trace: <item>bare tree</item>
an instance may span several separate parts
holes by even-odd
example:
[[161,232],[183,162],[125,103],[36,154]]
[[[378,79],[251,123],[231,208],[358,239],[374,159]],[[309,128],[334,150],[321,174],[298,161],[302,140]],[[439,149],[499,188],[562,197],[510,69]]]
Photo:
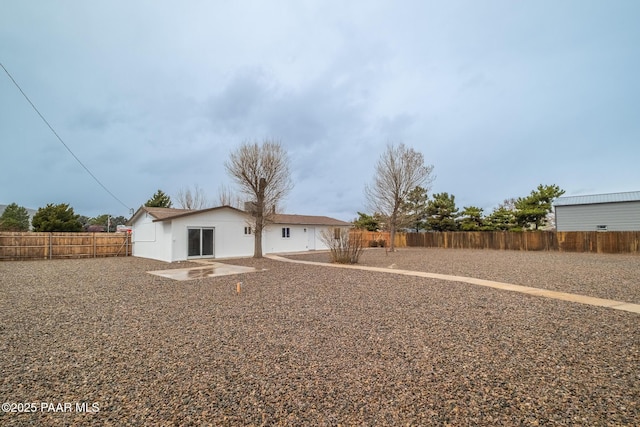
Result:
[[209,206],[206,196],[203,190],[196,184],[193,192],[188,188],[181,188],[178,192],[177,197],[177,201],[181,209],[203,209]]
[[511,211],[515,211],[516,209],[516,198],[512,197],[507,199],[506,199],[497,207],[499,208],[503,208],[506,210]]
[[230,206],[235,208],[242,209],[243,205],[242,200],[238,195],[233,193],[233,192],[227,185],[221,184],[218,189],[218,202],[220,206]]
[[402,143],[398,145],[388,144],[386,150],[379,159],[376,165],[373,185],[364,187],[370,210],[380,212],[387,218],[390,232],[390,251],[395,251],[395,235],[398,224],[402,223],[402,207],[409,193],[419,185],[427,191],[431,189],[431,184],[435,178],[432,174],[433,170],[433,165],[424,166],[424,156],[412,148],[407,147]]
[[225,164],[226,170],[238,186],[241,192],[249,197],[248,210],[253,219],[255,240],[254,247],[254,258],[262,258],[262,233],[265,226],[275,212],[276,206],[293,187],[290,175],[288,157],[286,153],[279,142],[266,139],[261,144],[248,142],[244,142],[238,149],[230,154],[230,158]]

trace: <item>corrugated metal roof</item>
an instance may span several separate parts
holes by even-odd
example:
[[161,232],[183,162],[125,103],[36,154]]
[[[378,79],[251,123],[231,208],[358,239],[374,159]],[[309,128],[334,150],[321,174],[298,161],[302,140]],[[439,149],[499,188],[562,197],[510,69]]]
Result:
[[636,191],[630,192],[613,193],[590,195],[559,197],[553,202],[554,206],[582,205],[587,204],[595,204],[640,201],[640,191]]

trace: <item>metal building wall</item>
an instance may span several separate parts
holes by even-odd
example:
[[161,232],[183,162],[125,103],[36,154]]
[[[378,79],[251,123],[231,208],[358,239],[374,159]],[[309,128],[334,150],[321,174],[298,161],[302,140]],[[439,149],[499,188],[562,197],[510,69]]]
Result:
[[640,201],[632,202],[602,203],[597,204],[569,205],[555,206],[556,222],[557,231],[598,231],[598,226],[607,225],[607,231],[640,231]]

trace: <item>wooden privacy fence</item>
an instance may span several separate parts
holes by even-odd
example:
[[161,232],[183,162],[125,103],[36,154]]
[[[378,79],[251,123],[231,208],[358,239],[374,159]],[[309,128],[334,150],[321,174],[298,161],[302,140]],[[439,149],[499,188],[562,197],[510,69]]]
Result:
[[95,233],[55,232],[0,232],[0,260],[24,260],[47,259],[74,258],[99,257],[129,256],[132,252],[131,237],[130,233]]
[[550,251],[608,253],[640,253],[640,232],[633,231],[627,232],[557,232],[551,231],[529,232],[442,232],[406,233],[406,245],[414,247],[429,247],[471,249],[495,249],[499,250]]
[[[361,235],[363,239],[363,247],[390,247],[390,232],[375,232],[359,230],[352,230],[351,233]],[[395,247],[407,247],[406,235],[403,233],[396,233],[395,238]]]

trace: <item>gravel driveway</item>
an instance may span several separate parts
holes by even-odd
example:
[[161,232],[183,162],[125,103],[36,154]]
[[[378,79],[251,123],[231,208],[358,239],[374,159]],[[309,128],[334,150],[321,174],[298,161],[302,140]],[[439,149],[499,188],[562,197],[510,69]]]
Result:
[[[9,410],[35,409],[34,413],[0,412],[0,425],[610,425],[640,425],[640,317],[636,314],[440,280],[249,259],[223,262],[269,269],[262,272],[181,282],[150,275],[146,271],[186,266],[133,258],[97,259],[0,263],[0,401],[16,403]],[[422,249],[407,249],[387,256],[383,251],[366,251],[362,264],[465,275],[640,303],[639,257],[545,253]],[[242,294],[236,294],[236,281],[243,280]],[[73,410],[64,412],[66,402]]]

